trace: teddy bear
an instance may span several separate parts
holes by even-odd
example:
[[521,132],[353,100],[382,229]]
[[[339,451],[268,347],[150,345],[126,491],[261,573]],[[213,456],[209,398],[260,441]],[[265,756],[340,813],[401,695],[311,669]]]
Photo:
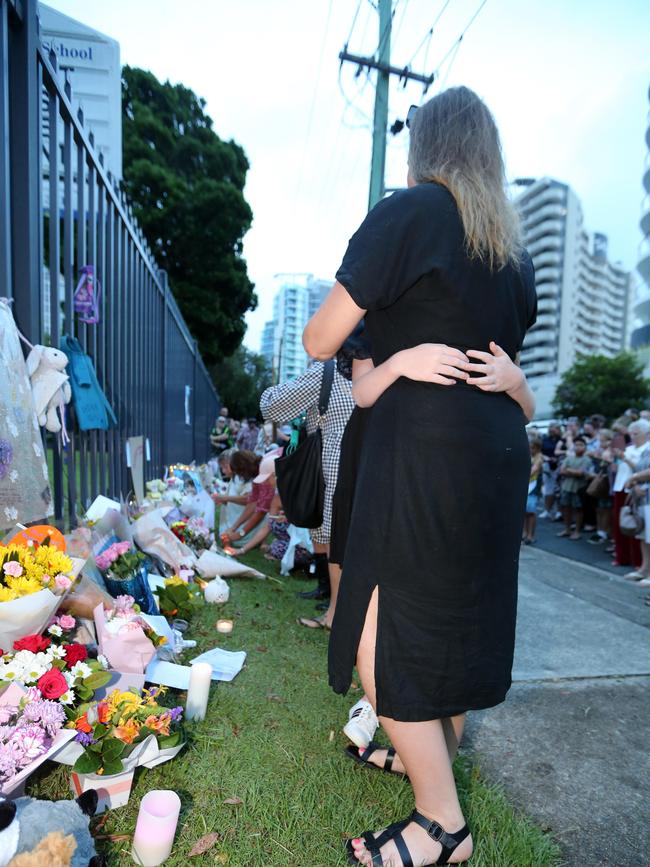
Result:
[[62,428],[62,422],[57,415],[58,408],[62,420],[63,414],[63,406],[71,401],[71,389],[68,375],[64,372],[68,362],[68,356],[59,349],[37,345],[31,350],[26,360],[27,371],[30,379],[35,409],[39,424],[54,433],[58,433]]
[[94,842],[89,830],[89,819],[96,811],[98,799],[97,791],[90,789],[76,799],[53,802],[25,797],[0,802],[0,867],[86,867],[107,867],[103,856],[96,854]]

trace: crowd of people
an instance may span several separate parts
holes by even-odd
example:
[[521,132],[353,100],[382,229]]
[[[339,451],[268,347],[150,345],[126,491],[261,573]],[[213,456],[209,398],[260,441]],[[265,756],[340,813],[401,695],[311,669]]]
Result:
[[[624,577],[640,586],[650,587],[650,526],[645,526],[650,474],[650,411],[631,408],[608,426],[605,416],[597,413],[581,421],[575,417],[569,418],[565,425],[553,422],[543,434],[533,424],[529,428],[531,471],[523,544],[534,544],[537,519],[561,522],[563,526],[556,534],[574,543],[584,538],[591,544],[602,547],[604,555],[610,555],[612,566],[631,567]],[[621,512],[626,507],[636,517],[636,533],[621,528]]]

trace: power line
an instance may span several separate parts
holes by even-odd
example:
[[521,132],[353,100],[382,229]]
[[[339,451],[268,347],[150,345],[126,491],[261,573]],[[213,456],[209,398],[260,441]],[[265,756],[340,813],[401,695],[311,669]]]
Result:
[[435,19],[433,23],[423,38],[410,59],[406,66],[410,66],[413,61],[428,39],[427,52],[428,55],[429,46],[436,26],[451,1],[452,0],[446,0],[441,10]]
[[487,0],[482,0],[480,5],[456,41],[452,45],[438,65],[437,70],[438,70],[442,67],[449,56],[451,55],[454,50],[457,50],[465,35],[487,2]]
[[362,0],[358,0],[357,8],[355,12],[350,30],[346,44],[350,43],[351,39],[357,19],[361,6]]

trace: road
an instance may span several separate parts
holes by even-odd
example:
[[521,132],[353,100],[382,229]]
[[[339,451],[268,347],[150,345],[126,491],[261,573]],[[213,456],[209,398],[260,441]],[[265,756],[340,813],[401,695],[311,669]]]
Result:
[[[477,754],[485,776],[502,784],[513,802],[556,837],[562,846],[567,865],[625,867],[650,866],[650,763],[647,755],[650,741],[650,609],[644,602],[650,590],[632,585],[617,574],[531,546],[522,549],[517,640],[512,688],[504,705],[469,715],[465,748]],[[567,543],[574,558],[580,549],[573,543]]]

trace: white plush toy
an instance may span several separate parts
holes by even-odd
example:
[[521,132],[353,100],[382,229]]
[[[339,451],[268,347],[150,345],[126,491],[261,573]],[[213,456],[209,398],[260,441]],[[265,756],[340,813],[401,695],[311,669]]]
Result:
[[[68,358],[64,352],[55,348],[35,345],[29,354],[26,361],[27,369],[31,384],[35,409],[39,424],[51,432],[57,433],[62,430],[63,406],[71,400],[71,390],[68,377],[64,372],[68,362]],[[61,420],[57,415],[57,407],[61,415]]]
[[230,593],[230,589],[227,583],[221,577],[217,576],[205,585],[204,596],[207,603],[223,604],[228,601]]

